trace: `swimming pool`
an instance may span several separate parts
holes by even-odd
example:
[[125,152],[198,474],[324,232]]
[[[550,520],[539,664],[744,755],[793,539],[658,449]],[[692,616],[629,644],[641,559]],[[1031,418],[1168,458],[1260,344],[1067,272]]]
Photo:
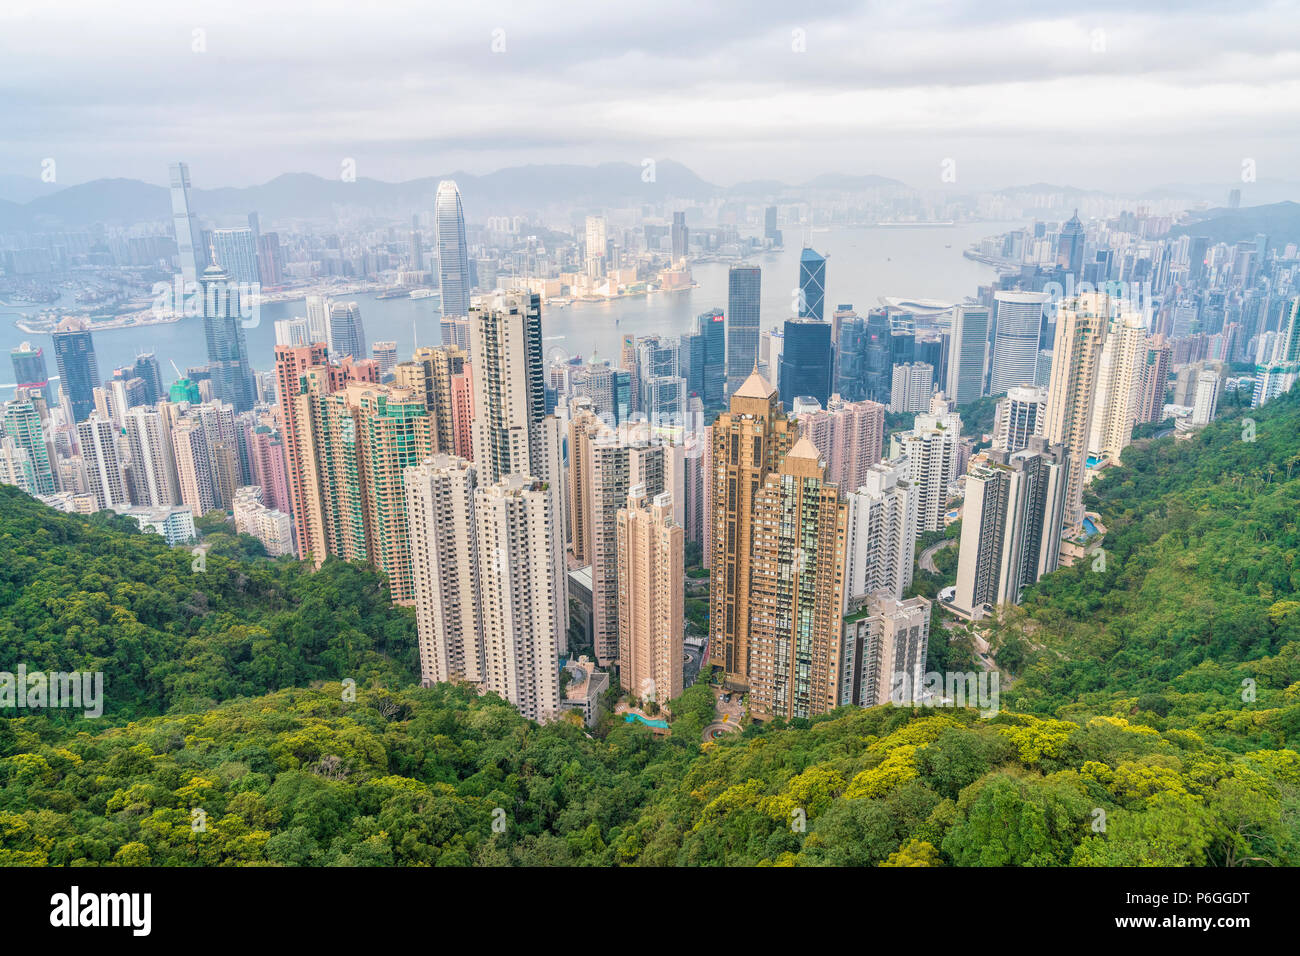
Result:
[[1085,517],[1082,523],[1085,534],[1089,536],[1097,534],[1098,530],[1091,518]]
[[626,714],[626,722],[639,722],[647,726],[660,729],[668,729],[669,726],[667,722],[661,719],[650,720],[638,714],[630,712]]

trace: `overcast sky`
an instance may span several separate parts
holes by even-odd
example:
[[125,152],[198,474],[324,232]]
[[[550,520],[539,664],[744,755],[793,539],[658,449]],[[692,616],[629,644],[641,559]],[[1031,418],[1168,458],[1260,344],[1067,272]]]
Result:
[[1249,158],[1261,179],[1300,179],[1300,13],[1296,3],[1020,2],[793,2],[789,0],[573,0],[508,4],[259,0],[188,3],[142,0],[1,0],[0,5],[0,172],[39,176],[43,158],[56,159],[59,183],[119,175],[162,184],[168,161],[188,160],[197,186],[250,185],[291,170],[336,176],[345,157],[355,159],[358,175],[394,181],[462,169],[476,174],[525,163],[679,160],[715,183],[774,177],[795,183],[822,172],[879,173],[919,186],[940,185],[942,162],[953,159],[959,186],[999,186],[1040,181],[1126,190],[1173,182],[1233,182]]

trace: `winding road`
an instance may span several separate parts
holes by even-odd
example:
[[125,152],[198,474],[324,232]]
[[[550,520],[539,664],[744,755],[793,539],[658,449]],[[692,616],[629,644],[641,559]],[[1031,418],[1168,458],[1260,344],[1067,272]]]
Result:
[[939,550],[949,546],[958,544],[958,539],[945,539],[923,550],[918,559],[918,563],[921,569],[930,573],[938,574],[939,572],[933,561],[934,556]]

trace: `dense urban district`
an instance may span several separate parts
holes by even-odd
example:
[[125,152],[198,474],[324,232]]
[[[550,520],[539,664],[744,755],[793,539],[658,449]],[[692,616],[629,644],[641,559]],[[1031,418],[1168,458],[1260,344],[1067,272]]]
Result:
[[[0,299],[37,305],[13,320],[23,334],[51,338],[57,375],[31,340],[10,349],[15,378],[0,443],[0,865],[458,865],[1247,866],[1300,864],[1300,377],[1300,223],[1293,205],[1130,209],[1105,201],[993,235],[953,254],[994,276],[961,302],[885,296],[863,311],[832,296],[854,267],[812,247],[830,229],[916,230],[1014,213],[1006,197],[931,203],[890,181],[849,184],[814,203],[778,197],[645,202],[467,222],[458,184],[441,180],[425,214],[348,211],[337,230],[283,215],[279,231],[200,218],[186,164],[170,168],[170,216],[41,232],[51,213],[0,226]],[[557,315],[599,326],[619,299],[698,303],[694,271],[718,267],[726,291],[667,335],[619,327],[617,356],[575,355],[547,331]],[[129,328],[201,328],[203,363],[157,347],[100,376],[97,348]],[[365,334],[388,300],[436,300],[408,350]],[[264,355],[249,348],[263,311],[300,300],[307,315],[277,319]],[[790,274],[771,275],[791,228],[805,232]],[[794,287],[780,315],[762,289]]]

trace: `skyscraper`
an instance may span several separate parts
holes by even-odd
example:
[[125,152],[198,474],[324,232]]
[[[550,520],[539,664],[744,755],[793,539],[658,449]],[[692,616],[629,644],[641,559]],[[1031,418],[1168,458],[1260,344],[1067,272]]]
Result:
[[714,407],[723,401],[726,382],[726,318],[721,310],[715,309],[697,316],[697,334],[702,345],[701,354],[701,383],[700,396],[705,407]]
[[994,292],[996,307],[996,324],[990,378],[990,395],[1004,394],[1012,385],[1034,384],[1038,355],[1044,320],[1044,308],[1050,298],[1047,293],[1010,291]]
[[60,387],[69,404],[73,422],[80,422],[88,418],[94,408],[94,398],[93,391],[100,381],[96,357],[89,327],[83,320],[67,317],[59,323],[52,335],[57,366],[60,377]]
[[[466,376],[472,385],[474,417],[470,425],[473,456],[481,488],[494,486],[509,476],[521,476],[537,482],[550,501],[548,519],[552,537],[549,543],[557,570],[554,581],[559,609],[567,609],[567,574],[562,573],[567,507],[560,422],[554,415],[546,415],[540,296],[536,293],[513,291],[486,297],[471,307],[469,315],[471,360]],[[560,623],[558,642],[560,652],[566,651],[566,628]]]
[[729,686],[747,687],[749,679],[750,653],[750,577],[755,535],[754,514],[756,493],[771,473],[776,470],[797,437],[797,423],[788,419],[778,404],[778,393],[755,371],[731,394],[730,411],[720,415],[712,426],[711,457],[707,479],[710,484],[710,513],[706,516],[710,554],[710,645],[712,665],[723,667]]
[[1042,435],[1045,428],[1048,390],[1040,386],[1027,385],[1010,387],[1005,398],[998,402],[992,444],[993,449],[1013,453],[1020,451],[1027,447],[1033,436]]
[[1172,348],[1165,344],[1163,336],[1155,336],[1147,339],[1141,374],[1142,395],[1136,420],[1138,424],[1154,422],[1162,420],[1172,354]]
[[596,659],[603,666],[619,662],[619,599],[617,517],[618,510],[626,506],[630,489],[639,485],[647,496],[660,494],[666,490],[667,465],[665,445],[651,441],[647,430],[623,427],[617,430],[605,428],[588,435],[578,450],[584,456],[577,474],[584,483],[581,489],[584,529],[586,536],[585,557],[591,564],[593,611],[593,640]]
[[341,392],[344,386],[329,366],[317,365],[302,370],[299,389],[294,395],[294,416],[301,449],[305,491],[304,513],[301,519],[295,514],[299,548],[308,551],[318,567],[330,554],[351,561],[366,561],[368,557],[360,473],[362,452],[358,442],[358,426],[354,409]]
[[287,515],[292,515],[292,497],[289,490],[289,480],[285,446],[281,434],[266,425],[250,425],[247,430],[247,441],[252,481],[263,490],[263,502],[267,507]]
[[805,247],[801,252],[799,270],[798,302],[799,302],[798,316],[802,318],[812,318],[820,321],[824,319],[825,281],[826,259],[810,247]]
[[181,500],[173,446],[168,420],[155,409],[147,407],[134,407],[125,414],[125,438],[131,462],[132,475],[133,503],[142,506],[162,507],[179,504]]
[[50,405],[54,396],[49,390],[48,373],[43,349],[24,341],[20,346],[10,351],[15,378],[16,387],[25,389],[37,394]]
[[464,316],[447,316],[440,319],[440,342],[444,345],[453,345],[468,353],[470,348],[469,325],[469,319]]
[[679,339],[654,335],[637,339],[637,367],[640,378],[638,393],[640,397],[640,410],[653,425],[680,425],[684,420],[687,391],[683,368],[681,343]]
[[1100,358],[1089,442],[1089,453],[1098,457],[1119,461],[1122,451],[1130,444],[1142,397],[1142,376],[1146,353],[1146,332],[1141,314],[1133,311],[1122,311],[1111,319]]
[[598,415],[593,402],[585,397],[578,397],[571,402],[567,436],[568,466],[567,470],[569,530],[569,544],[574,557],[579,563],[590,564],[591,540],[592,532],[588,513],[591,493],[590,464],[591,460],[590,441],[607,427]]
[[561,555],[552,544],[562,536],[552,494],[539,479],[513,473],[490,485],[480,485],[475,494],[475,515],[480,576],[479,599],[483,632],[484,660],[483,690],[495,692],[515,705],[526,718],[541,721],[549,720],[559,711],[559,655],[564,652],[568,602]]
[[683,690],[683,644],[684,618],[682,581],[684,572],[684,529],[674,521],[671,494],[662,493],[650,500],[642,484],[631,487],[624,507],[617,512],[618,591],[618,639],[621,686],[641,698],[664,702],[676,699]]
[[764,238],[771,241],[774,246],[782,246],[782,233],[778,226],[778,206],[767,206],[764,211]]
[[214,261],[226,271],[233,282],[251,285],[260,283],[261,279],[258,258],[257,239],[251,228],[236,228],[234,229],[214,229],[210,235],[214,252]]
[[912,582],[917,533],[917,494],[914,486],[907,476],[907,462],[896,461],[873,464],[855,490],[844,496],[848,507],[846,557],[844,577],[846,598],[860,597],[875,592],[885,592],[900,599]]
[[685,257],[689,251],[689,229],[686,224],[684,211],[673,212],[671,232],[672,257],[675,262]]
[[1019,603],[1024,589],[1058,566],[1069,463],[1064,447],[1050,444],[1042,436],[1033,436],[1027,448],[1014,453],[990,451],[974,460],[966,478],[966,493],[959,550],[956,590],[953,603],[970,615],[981,616],[984,607]]
[[954,412],[941,415],[917,414],[912,430],[891,434],[890,461],[906,458],[907,479],[912,482],[917,494],[917,532],[943,530],[946,504],[950,487],[958,476],[961,417]]
[[381,381],[391,374],[397,362],[397,346],[395,341],[377,341],[372,344],[372,354],[378,364]]
[[441,313],[443,317],[464,316],[469,313],[471,288],[464,214],[461,197],[455,181],[448,180],[440,182],[435,199],[434,221],[438,254],[441,295]]
[[640,401],[639,386],[640,382],[639,361],[639,356],[636,337],[626,333],[622,339],[620,358],[620,368],[629,374],[629,412],[634,413],[640,410]]
[[850,612],[844,619],[839,686],[839,705],[870,707],[887,705],[894,701],[895,691],[900,687],[911,689],[922,687],[926,665],[932,603],[922,596],[900,600],[892,595],[877,593],[858,598],[850,603]]
[[1198,373],[1191,421],[1191,425],[1204,425],[1214,420],[1217,413],[1217,406],[1221,385],[1221,380],[1218,373],[1214,369],[1206,368]]
[[319,496],[306,407],[302,402],[303,375],[308,368],[323,366],[326,361],[327,348],[322,342],[306,346],[277,345],[275,349],[276,376],[284,430],[286,460],[297,556],[304,560],[312,553],[318,563],[323,561],[326,554],[320,524]]
[[274,324],[277,345],[296,347],[311,345],[310,327],[307,318],[293,318],[284,320],[277,320]]
[[434,425],[434,447],[437,452],[469,458],[470,437],[468,421],[458,425],[457,406],[457,385],[465,381],[469,370],[468,355],[454,344],[435,347],[422,347],[417,349],[412,360],[394,366],[395,383],[401,386],[413,388],[423,397]]
[[732,265],[728,275],[727,368],[728,393],[733,391],[744,382],[756,366],[760,325],[761,270],[756,266]]
[[1063,445],[1068,458],[1067,487],[1064,520],[1071,527],[1079,527],[1084,517],[1082,501],[1084,476],[1101,353],[1110,319],[1110,299],[1106,295],[1091,293],[1062,304],[1058,312],[1056,337],[1044,435],[1050,443]]
[[866,478],[869,469],[883,458],[885,407],[873,401],[846,402],[834,394],[825,409],[801,414],[799,418],[800,434],[806,436],[814,443],[827,467],[827,479],[846,491],[856,490]]
[[954,308],[949,345],[948,373],[945,392],[959,406],[969,404],[982,396],[988,361],[989,309],[983,306],[971,306],[959,305]]
[[484,678],[484,654],[479,585],[480,571],[474,506],[477,487],[477,471],[471,463],[452,455],[438,454],[405,471],[407,514],[411,540],[422,685],[459,680],[480,684]]
[[831,326],[819,318],[787,319],[784,324],[784,342],[779,363],[778,384],[782,404],[792,409],[795,397],[813,396],[823,407],[828,403],[832,388],[832,351],[830,338]]
[[890,411],[895,413],[904,412],[921,412],[929,409],[931,396],[934,390],[934,368],[924,361],[893,366],[892,373]]
[[284,257],[278,233],[270,232],[258,237],[257,243],[259,282],[264,287],[277,287],[283,284]]
[[543,365],[540,297],[537,293],[509,292],[487,297],[470,309],[471,357],[477,414],[472,426],[474,461],[480,469],[480,483],[487,485],[508,474],[522,474],[549,480],[558,478],[547,473],[544,466],[545,387]]
[[238,413],[250,410],[255,402],[255,390],[242,321],[239,290],[231,284],[230,275],[214,262],[201,275],[199,285],[203,300],[203,322],[214,397],[230,403]]
[[35,479],[28,451],[20,446],[9,435],[0,435],[0,485],[14,485],[27,494],[36,494]]
[[364,508],[368,559],[386,577],[392,598],[397,603],[410,604],[415,597],[411,563],[411,548],[405,512],[406,504],[403,473],[406,468],[418,465],[435,452],[431,420],[423,400],[414,390],[353,382],[348,385],[345,393],[348,404],[355,409],[361,457],[361,495]]
[[112,422],[93,414],[89,418],[77,424],[80,451],[85,468],[90,492],[94,497],[98,511],[129,504],[116,442],[116,428]]
[[410,235],[410,266],[413,271],[421,272],[425,271],[423,240],[419,227],[419,215],[415,213],[412,217],[412,227]]
[[785,455],[775,473],[768,473],[755,498],[749,624],[751,634],[748,667],[750,710],[760,717],[811,718],[838,707],[838,686],[848,509],[833,484],[828,483],[816,449],[808,439],[801,437]]
[[186,285],[197,281],[199,272],[198,265],[203,258],[202,253],[203,245],[201,231],[198,220],[191,207],[189,194],[190,178],[188,167],[184,162],[170,165],[170,189],[173,223],[178,252],[177,256],[183,281]]
[[586,267],[588,276],[594,280],[604,276],[607,266],[607,223],[604,217],[596,216],[587,216],[585,226]]
[[134,376],[139,378],[145,383],[145,404],[153,405],[160,401],[164,400],[167,394],[163,387],[160,364],[155,353],[151,352],[147,352],[137,355],[133,367]]
[[1084,250],[1085,234],[1076,209],[1071,218],[1064,223],[1058,237],[1056,265],[1077,278],[1081,276]]
[[308,295],[305,300],[306,318],[308,329],[306,341],[302,344],[329,343],[329,314],[330,302],[326,297],[317,295]]
[[368,358],[365,331],[358,303],[332,303],[329,312],[329,344],[331,357],[338,359],[348,356],[361,360]]
[[40,416],[30,399],[19,399],[5,404],[3,408],[3,434],[25,452],[29,470],[28,481],[30,493],[40,495],[54,494],[58,489],[48,443]]

